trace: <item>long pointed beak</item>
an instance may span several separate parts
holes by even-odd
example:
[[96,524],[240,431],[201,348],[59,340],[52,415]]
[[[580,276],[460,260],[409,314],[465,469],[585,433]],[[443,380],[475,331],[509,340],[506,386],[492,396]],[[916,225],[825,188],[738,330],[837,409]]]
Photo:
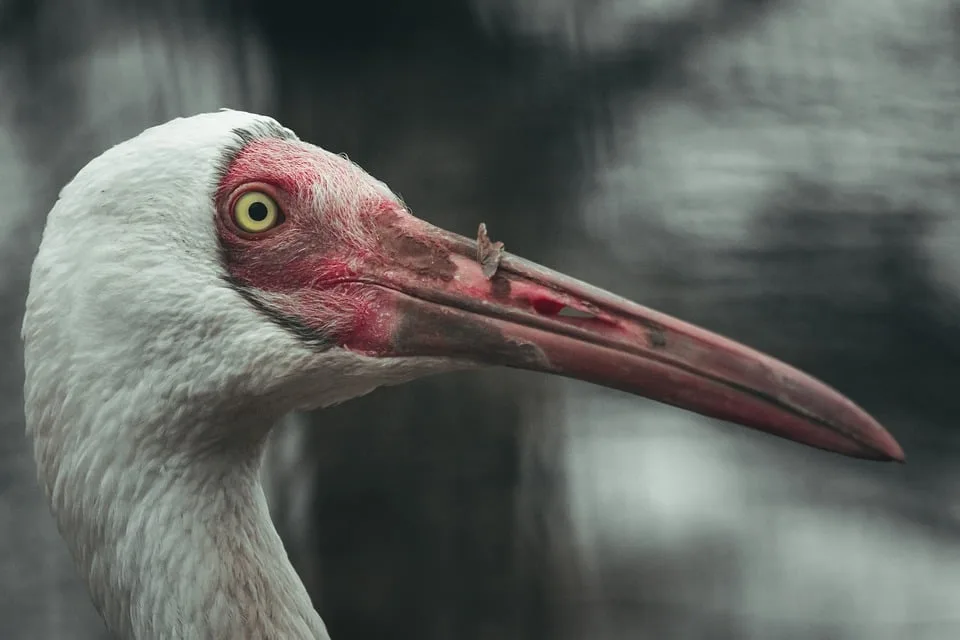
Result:
[[904,461],[904,452],[892,436],[867,413],[829,386],[773,358],[715,334],[512,255],[502,254],[481,235],[479,243],[418,221],[417,226],[390,240],[385,264],[365,270],[363,278],[351,278],[352,284],[376,289],[377,306],[345,346],[377,356],[439,356],[555,374],[614,388],[824,449],[859,458]]

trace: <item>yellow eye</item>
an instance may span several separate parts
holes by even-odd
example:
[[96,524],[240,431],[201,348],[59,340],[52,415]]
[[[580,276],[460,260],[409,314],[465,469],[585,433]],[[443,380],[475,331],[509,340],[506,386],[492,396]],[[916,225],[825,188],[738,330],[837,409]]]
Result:
[[249,233],[262,233],[275,227],[281,220],[279,208],[273,198],[261,191],[252,191],[244,194],[236,200],[233,209],[233,216],[238,227],[242,230]]

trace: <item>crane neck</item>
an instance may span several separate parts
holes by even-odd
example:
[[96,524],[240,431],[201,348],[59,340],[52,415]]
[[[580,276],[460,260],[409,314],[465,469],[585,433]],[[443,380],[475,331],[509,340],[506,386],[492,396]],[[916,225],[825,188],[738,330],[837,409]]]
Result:
[[[85,465],[60,465],[62,486],[72,486],[80,493],[53,501],[58,522],[87,581],[95,604],[115,636],[139,640],[201,638],[329,640],[329,635],[304,586],[290,562],[270,515],[259,475],[264,443],[246,448],[219,449],[159,456],[142,444],[132,453],[126,441],[100,442],[100,460],[111,460],[99,470],[99,478],[70,478],[68,469],[84,469]],[[208,433],[216,430],[208,425],[202,427]],[[238,429],[233,423],[222,428]]]
[[[280,537],[270,517],[267,501],[259,478],[258,467],[222,477],[220,482],[201,487],[185,484],[173,489],[168,503],[192,506],[175,514],[164,536],[166,540],[142,558],[145,575],[167,575],[156,588],[145,588],[132,599],[142,607],[151,602],[154,611],[176,611],[176,617],[167,617],[167,626],[175,638],[277,638],[311,640],[330,640],[325,626],[313,605],[305,587],[289,560]],[[188,519],[194,519],[188,526],[179,526]],[[179,563],[180,570],[169,571]]]

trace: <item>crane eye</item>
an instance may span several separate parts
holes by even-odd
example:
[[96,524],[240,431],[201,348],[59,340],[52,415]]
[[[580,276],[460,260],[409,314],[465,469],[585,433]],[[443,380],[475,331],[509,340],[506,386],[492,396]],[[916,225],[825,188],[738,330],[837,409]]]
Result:
[[279,207],[274,199],[262,191],[251,191],[244,194],[237,199],[233,207],[233,217],[238,227],[243,231],[250,233],[262,233],[271,229],[280,223],[282,219]]

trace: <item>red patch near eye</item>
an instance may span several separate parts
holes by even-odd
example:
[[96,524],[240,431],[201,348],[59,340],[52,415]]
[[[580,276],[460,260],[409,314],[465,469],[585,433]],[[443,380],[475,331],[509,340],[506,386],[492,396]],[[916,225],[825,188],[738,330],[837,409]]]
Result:
[[[383,261],[381,230],[402,207],[381,184],[347,159],[295,140],[266,139],[250,141],[232,160],[217,191],[217,225],[227,271],[233,280],[247,289],[264,294],[265,305],[280,314],[293,318],[338,344],[344,344],[356,335],[375,336],[386,341],[385,310],[390,298],[367,285],[356,284],[359,272],[374,269]],[[231,219],[233,205],[243,193],[258,189],[272,196],[285,216],[284,223],[255,237],[239,232]]]
[[358,179],[353,173],[360,171],[340,157],[322,151],[301,141],[266,138],[251,141],[236,155],[221,183],[221,193],[229,193],[246,182],[265,182],[271,184],[293,196],[309,196],[312,187],[321,176],[327,181]]
[[313,277],[316,282],[329,285],[351,279],[356,277],[357,273],[345,260],[332,258],[334,259],[321,258],[316,261],[311,270]]

